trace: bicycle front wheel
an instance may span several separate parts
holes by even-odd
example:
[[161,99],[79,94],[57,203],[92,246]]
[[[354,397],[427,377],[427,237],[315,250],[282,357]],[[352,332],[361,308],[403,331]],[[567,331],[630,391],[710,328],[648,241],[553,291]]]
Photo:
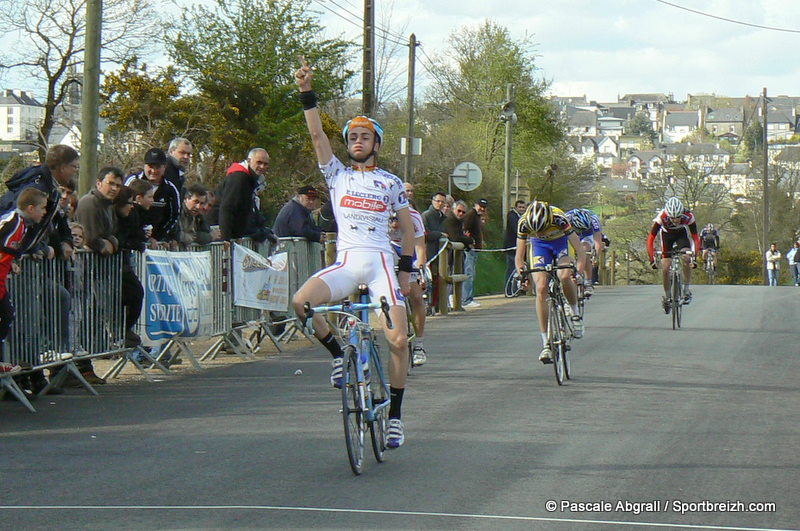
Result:
[[346,447],[351,468],[354,474],[358,475],[363,471],[364,443],[366,427],[364,385],[359,383],[358,379],[356,358],[358,354],[353,345],[347,345],[344,349],[344,371],[342,385],[342,412]]
[[561,324],[559,314],[562,311],[558,304],[551,297],[549,305],[548,330],[548,339],[551,352],[555,375],[558,385],[562,385],[564,380],[563,348],[565,336],[565,330]]
[[521,292],[521,285],[516,274],[511,274],[508,278],[505,284],[505,291],[504,293],[506,298],[510,298],[517,297]]
[[671,291],[672,295],[672,324],[673,330],[680,328],[680,315],[682,300],[682,288],[680,278],[678,275],[673,275],[672,280],[672,287]]
[[568,317],[564,311],[560,311],[559,314],[561,325],[562,335],[562,344],[561,355],[563,367],[564,378],[568,380],[571,378],[571,369],[569,353],[571,348],[569,344],[569,338],[570,336],[567,331],[571,329],[571,323]]

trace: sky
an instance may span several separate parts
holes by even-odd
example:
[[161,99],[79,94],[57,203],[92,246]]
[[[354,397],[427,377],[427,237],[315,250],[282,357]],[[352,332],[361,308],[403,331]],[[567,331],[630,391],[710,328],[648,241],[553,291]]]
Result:
[[[529,36],[534,44],[539,76],[550,83],[549,93],[561,96],[586,96],[589,101],[612,102],[625,93],[672,93],[677,101],[685,100],[688,94],[714,93],[725,96],[758,95],[766,86],[770,95],[800,95],[800,61],[796,60],[794,51],[800,47],[800,0],[615,0],[376,0],[376,24],[404,43],[412,31],[422,44],[418,68],[418,83],[423,90],[432,77],[424,71],[430,59],[447,51],[451,35],[466,28],[474,28],[489,19],[506,28],[515,41]],[[363,0],[310,0],[310,8],[316,11],[330,35],[361,42]],[[37,89],[26,85],[31,81],[6,74],[0,81],[5,88]],[[686,8],[745,23],[789,30],[781,31],[759,28],[717,19],[690,12]],[[167,59],[157,54],[148,61],[156,65]],[[179,0],[162,0],[168,11]],[[399,79],[405,85],[405,72],[403,68]]]
[[[672,93],[679,102],[689,94],[713,93],[725,96],[759,95],[765,86],[769,95],[800,95],[800,64],[794,51],[800,49],[800,3],[796,0],[669,0],[679,8],[654,0],[377,0],[376,24],[405,41],[413,31],[427,54],[432,57],[447,50],[450,35],[466,27],[476,27],[488,19],[508,29],[513,39],[522,39],[528,34],[534,42],[540,76],[551,83],[550,93],[561,96],[586,96],[589,101],[610,102],[627,93]],[[363,0],[311,0],[311,7],[322,13],[322,21],[332,34],[360,40],[359,16],[363,13]],[[746,23],[792,31],[769,30],[721,20],[690,12],[680,7]]]

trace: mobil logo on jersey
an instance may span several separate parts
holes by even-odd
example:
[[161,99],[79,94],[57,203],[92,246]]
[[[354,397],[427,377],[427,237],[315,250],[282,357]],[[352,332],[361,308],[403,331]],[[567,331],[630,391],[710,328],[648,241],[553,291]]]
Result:
[[376,212],[385,212],[388,207],[388,196],[348,190],[346,194],[342,198],[340,202],[341,207]]

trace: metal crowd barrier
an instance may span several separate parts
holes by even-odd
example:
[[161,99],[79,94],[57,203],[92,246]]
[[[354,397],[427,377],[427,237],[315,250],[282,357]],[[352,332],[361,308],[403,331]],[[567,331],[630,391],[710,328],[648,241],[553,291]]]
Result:
[[[7,340],[3,361],[24,365],[26,371],[49,368],[56,370],[59,380],[51,379],[51,386],[59,383],[68,372],[74,374],[91,393],[97,393],[81,376],[74,363],[95,357],[122,354],[119,362],[105,376],[116,376],[127,361],[133,361],[143,374],[148,363],[134,362],[136,350],[124,348],[124,308],[122,302],[122,255],[103,256],[87,251],[76,251],[72,260],[35,260],[26,256],[20,261],[21,275],[9,275],[7,285],[17,314]],[[200,361],[214,356],[222,348],[252,359],[253,343],[242,337],[243,329],[254,326],[259,330],[259,344],[265,331],[279,350],[278,339],[268,328],[276,323],[269,312],[233,305],[232,247],[226,242],[216,242],[206,246],[195,246],[190,249],[210,251],[213,313],[215,327],[209,337],[217,337],[216,344],[200,357]],[[300,238],[281,238],[278,250],[288,252],[289,286],[289,301],[308,277],[322,267],[322,245]],[[185,349],[194,363],[195,358],[182,338],[175,338],[150,357],[146,356],[150,366],[169,371],[158,362],[174,346]],[[10,378],[2,378],[0,388],[13,393],[33,412],[31,405]],[[133,252],[131,263],[144,286],[147,280],[143,273],[144,264],[140,253]],[[237,242],[266,256],[270,254],[269,246],[246,239]],[[292,328],[293,312],[290,306],[282,323]],[[137,325],[140,335],[144,335],[144,322]],[[280,337],[288,342],[291,334]]]
[[[6,342],[4,361],[19,364],[28,372],[48,369],[52,371],[51,383],[39,393],[45,394],[50,386],[57,385],[70,373],[78,379],[90,393],[98,394],[76,368],[76,363],[97,356],[121,351],[124,335],[124,323],[121,299],[121,255],[102,256],[89,252],[77,251],[71,260],[58,259],[37,261],[27,256],[19,261],[21,274],[8,276],[7,286],[17,314]],[[25,396],[4,384],[29,410],[35,411]]]

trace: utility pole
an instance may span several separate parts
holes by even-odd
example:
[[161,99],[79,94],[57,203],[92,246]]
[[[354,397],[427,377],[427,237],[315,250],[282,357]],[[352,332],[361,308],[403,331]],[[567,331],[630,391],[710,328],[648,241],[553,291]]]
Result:
[[505,122],[505,145],[504,168],[503,194],[502,203],[502,215],[505,216],[509,209],[509,194],[512,166],[512,130],[513,124],[516,120],[516,116],[514,113],[515,106],[513,102],[514,94],[514,84],[507,84],[506,99],[501,117],[501,120]]
[[409,38],[409,53],[408,76],[407,101],[408,109],[408,120],[406,149],[404,173],[406,182],[413,182],[413,160],[414,128],[414,102],[415,96],[414,92],[415,78],[415,54],[417,43],[415,36],[412,32]]
[[362,114],[366,116],[373,116],[375,108],[375,44],[374,25],[375,13],[373,0],[364,0],[364,20],[363,43],[363,61],[362,84]]
[[98,155],[99,87],[101,48],[102,10],[102,0],[88,0],[86,6],[85,54],[84,63],[83,81],[81,91],[81,137],[80,170],[78,188],[78,194],[83,195],[90,190],[97,175],[98,167]]
[[[767,88],[764,86],[762,95],[763,133],[763,203],[763,252],[765,253],[769,246],[769,205],[768,182],[768,134],[767,129],[768,125],[767,114],[768,110],[767,99]],[[769,284],[768,273],[765,260],[764,275],[765,285]]]

